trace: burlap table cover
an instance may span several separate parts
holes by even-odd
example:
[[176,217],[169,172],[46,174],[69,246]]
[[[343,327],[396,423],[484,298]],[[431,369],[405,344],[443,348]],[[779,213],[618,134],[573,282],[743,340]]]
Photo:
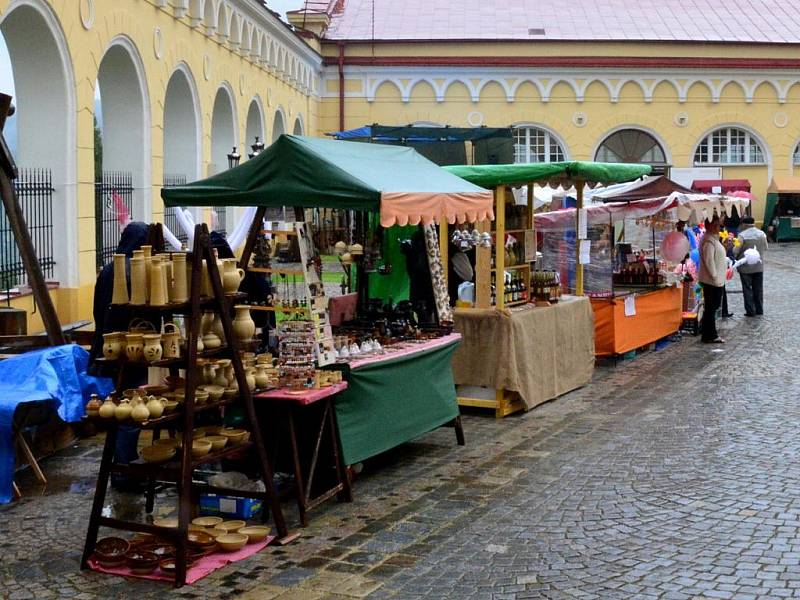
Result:
[[459,309],[455,311],[455,328],[462,336],[462,342],[454,354],[453,361],[454,380],[457,385],[484,386],[518,392],[527,410],[588,383],[591,379],[594,366],[594,331],[593,314],[589,298],[566,296],[557,304],[547,307],[536,308],[531,305],[506,312],[489,309]]

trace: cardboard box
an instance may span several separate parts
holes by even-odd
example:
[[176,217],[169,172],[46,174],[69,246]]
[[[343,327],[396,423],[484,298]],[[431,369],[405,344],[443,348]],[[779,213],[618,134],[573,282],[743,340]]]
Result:
[[218,494],[201,494],[199,500],[200,515],[223,516],[236,517],[240,519],[252,519],[260,515],[262,510],[262,499],[244,498]]

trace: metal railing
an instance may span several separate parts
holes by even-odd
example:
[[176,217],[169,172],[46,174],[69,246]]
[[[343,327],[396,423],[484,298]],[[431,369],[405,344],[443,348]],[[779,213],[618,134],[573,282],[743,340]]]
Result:
[[224,235],[228,234],[227,233],[227,206],[215,206],[211,208],[216,214],[216,222],[212,224],[214,230]]
[[[174,207],[165,207],[164,216],[164,223],[169,230],[175,235],[178,240],[184,243],[188,243],[188,236],[181,226],[176,216]],[[163,179],[163,187],[173,187],[187,184],[187,176],[182,174],[164,174]]]
[[122,229],[122,223],[132,218],[133,195],[132,172],[107,172],[103,171],[102,180],[95,182],[95,212],[96,234],[96,265],[98,270],[110,262],[117,247]]
[[[43,274],[46,279],[53,279],[55,264],[53,246],[53,217],[52,213],[53,197],[52,175],[50,169],[30,168],[20,168],[17,179],[13,183]],[[19,254],[16,242],[5,212],[4,207],[0,203],[0,289],[6,290],[26,283],[27,275]]]

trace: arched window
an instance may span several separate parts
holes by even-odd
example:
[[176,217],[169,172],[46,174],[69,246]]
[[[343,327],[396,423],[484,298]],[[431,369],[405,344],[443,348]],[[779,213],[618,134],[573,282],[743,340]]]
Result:
[[565,152],[556,138],[546,130],[533,127],[516,127],[514,131],[514,163],[538,163],[557,162],[565,160]]
[[662,166],[666,164],[666,156],[661,144],[651,135],[645,131],[634,129],[623,129],[610,135],[602,142],[597,151],[595,158],[597,162],[647,164]]
[[799,142],[793,154],[793,165],[798,166],[800,166],[800,144]]
[[765,164],[764,152],[756,138],[745,130],[733,127],[724,127],[710,133],[701,140],[697,147],[694,158],[694,164]]

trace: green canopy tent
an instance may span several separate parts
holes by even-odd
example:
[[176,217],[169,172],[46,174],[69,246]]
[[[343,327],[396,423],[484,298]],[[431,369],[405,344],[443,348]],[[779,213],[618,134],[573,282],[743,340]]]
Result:
[[[497,203],[495,212],[498,219],[498,231],[501,226],[500,221],[505,199],[505,187],[510,186],[528,185],[528,193],[529,207],[532,207],[533,193],[533,183],[575,186],[577,191],[577,208],[583,208],[583,188],[586,183],[599,183],[605,185],[631,181],[650,174],[652,167],[647,165],[620,163],[604,163],[576,161],[566,162],[518,164],[490,165],[463,165],[442,167],[447,171],[481,187],[494,189]],[[578,259],[576,265],[576,295],[583,295],[583,266]],[[502,269],[502,257],[500,257],[498,270]],[[529,228],[533,227],[532,221],[529,213]]]

